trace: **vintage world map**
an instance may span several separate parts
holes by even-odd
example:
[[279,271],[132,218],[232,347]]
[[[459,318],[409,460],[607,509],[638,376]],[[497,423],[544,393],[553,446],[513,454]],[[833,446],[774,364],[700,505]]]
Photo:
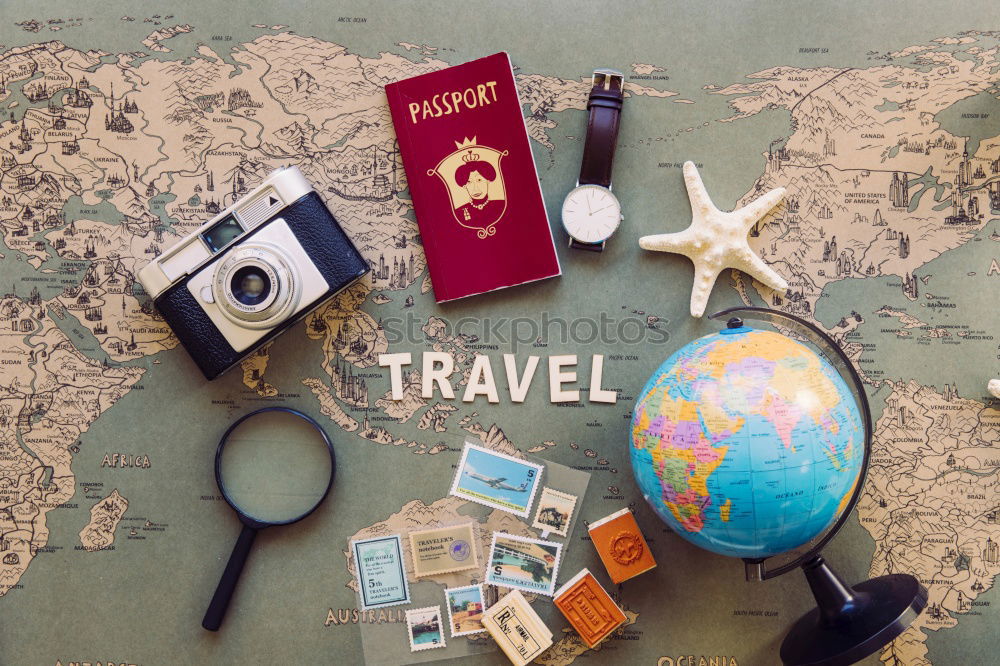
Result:
[[[719,207],[736,208],[772,187],[786,187],[789,197],[752,232],[751,246],[792,284],[780,295],[734,271],[718,284],[708,312],[743,303],[779,308],[812,319],[839,341],[866,380],[877,420],[871,470],[857,514],[826,554],[849,581],[896,571],[914,573],[930,591],[929,607],[906,633],[869,662],[908,665],[982,663],[998,650],[996,581],[1000,571],[1000,406],[985,393],[986,380],[1000,375],[997,298],[1000,277],[1000,33],[988,30],[995,20],[910,3],[875,20],[849,2],[830,16],[722,3],[709,11],[625,4],[609,41],[601,31],[601,7],[533,7],[496,19],[491,5],[370,5],[215,8],[174,2],[167,12],[63,3],[61,11],[22,5],[0,16],[0,635],[0,663],[361,663],[363,625],[402,621],[402,612],[357,610],[347,539],[460,518],[469,508],[446,493],[465,438],[510,454],[547,458],[592,474],[580,517],[591,521],[631,504],[655,550],[658,570],[614,591],[630,618],[623,631],[593,654],[567,629],[539,663],[565,665],[581,657],[666,665],[771,664],[785,629],[813,603],[799,575],[745,584],[740,562],[700,552],[668,532],[643,503],[628,468],[628,418],[636,393],[663,358],[717,325],[688,317],[689,262],[639,250],[639,235],[681,230],[689,221],[679,165],[694,159]],[[510,51],[563,269],[560,279],[443,306],[435,304],[384,94],[384,84],[501,50]],[[366,278],[217,382],[206,383],[136,282],[137,269],[247,191],[272,169],[289,163],[301,167],[374,269]],[[218,437],[239,414],[272,403],[290,404],[321,419],[338,446],[339,475],[328,506],[301,525],[261,535],[223,633],[209,636],[198,623],[239,526],[216,492],[210,463]],[[545,389],[533,388],[524,404],[425,400],[416,370],[408,374],[404,401],[392,401],[379,353],[432,350],[453,354],[456,387],[467,380],[474,354],[502,355],[605,354],[604,385],[618,392],[617,404],[549,403]],[[601,256],[567,250],[557,211],[579,165],[590,70],[601,65],[625,70],[627,100],[614,180],[627,220]],[[568,543],[564,574],[601,567],[581,527]],[[496,511],[477,514],[485,544],[493,529],[537,534]]]

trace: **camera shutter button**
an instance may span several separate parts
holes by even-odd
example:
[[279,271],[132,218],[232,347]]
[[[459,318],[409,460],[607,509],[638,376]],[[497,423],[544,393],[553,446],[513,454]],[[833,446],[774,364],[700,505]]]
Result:
[[214,303],[214,297],[211,285],[206,285],[201,288],[200,292],[201,298],[204,302],[209,303]]

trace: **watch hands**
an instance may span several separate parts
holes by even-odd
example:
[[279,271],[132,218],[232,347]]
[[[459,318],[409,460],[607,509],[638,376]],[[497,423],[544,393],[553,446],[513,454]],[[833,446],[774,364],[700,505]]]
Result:
[[598,212],[602,211],[613,206],[613,204],[609,204],[595,211],[593,211],[592,210],[591,215]]

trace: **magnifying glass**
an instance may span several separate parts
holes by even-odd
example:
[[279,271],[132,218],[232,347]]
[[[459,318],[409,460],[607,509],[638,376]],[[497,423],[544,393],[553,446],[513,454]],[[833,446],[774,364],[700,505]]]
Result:
[[222,437],[215,455],[215,477],[221,494],[238,515],[243,527],[202,623],[203,628],[212,631],[219,629],[257,533],[264,528],[294,523],[311,514],[323,501],[331,489],[336,468],[333,443],[317,422],[305,414],[287,407],[268,407],[247,414],[232,424]]

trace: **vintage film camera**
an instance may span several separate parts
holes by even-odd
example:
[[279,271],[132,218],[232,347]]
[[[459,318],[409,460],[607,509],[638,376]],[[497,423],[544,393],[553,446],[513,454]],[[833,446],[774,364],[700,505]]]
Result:
[[369,266],[297,167],[275,170],[256,188],[158,257],[139,272],[138,279],[207,379],[214,379],[369,271]]

